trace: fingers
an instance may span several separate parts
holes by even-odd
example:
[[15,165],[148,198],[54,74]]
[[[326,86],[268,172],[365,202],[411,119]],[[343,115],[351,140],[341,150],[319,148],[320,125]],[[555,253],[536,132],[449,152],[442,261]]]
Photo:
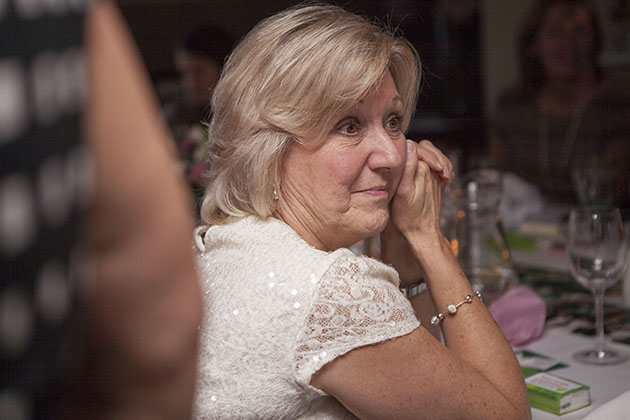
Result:
[[[432,161],[434,166],[436,161],[442,158],[439,152],[430,143],[422,146],[427,150],[417,151],[421,146],[410,140],[407,140],[407,155],[401,179],[391,204],[392,225],[406,237],[414,232],[434,232],[439,224],[439,214],[442,192],[446,182],[442,177],[442,171],[435,171],[425,159],[419,159],[419,155],[430,155],[427,159]],[[450,171],[451,167],[447,165],[442,167]]]
[[407,154],[407,159],[406,159],[402,177],[398,187],[398,193],[403,195],[407,195],[414,187],[414,180],[416,175],[416,171],[418,166],[417,149],[417,145],[414,141],[410,140],[406,140]]
[[424,190],[425,182],[431,178],[431,173],[436,174],[438,173],[433,171],[427,162],[418,158],[418,144],[411,140],[407,140],[407,157],[400,182],[397,189],[397,196],[409,200],[413,201],[414,197],[423,195],[418,189]]
[[437,148],[428,140],[422,140],[417,146],[417,155],[419,159],[427,163],[431,169],[439,174],[441,179],[447,184],[453,180],[454,176],[453,166],[449,159]]

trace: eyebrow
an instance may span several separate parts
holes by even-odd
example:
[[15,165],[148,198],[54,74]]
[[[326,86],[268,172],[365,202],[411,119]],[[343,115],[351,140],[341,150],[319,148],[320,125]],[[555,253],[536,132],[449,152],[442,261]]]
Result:
[[395,107],[399,104],[404,107],[404,103],[401,97],[399,96],[395,96],[397,97],[392,98],[390,105]]
[[[402,98],[398,95],[393,98],[392,98],[391,102],[393,103],[398,102],[403,103]],[[364,99],[360,99],[358,102],[358,104],[362,104],[365,103]]]

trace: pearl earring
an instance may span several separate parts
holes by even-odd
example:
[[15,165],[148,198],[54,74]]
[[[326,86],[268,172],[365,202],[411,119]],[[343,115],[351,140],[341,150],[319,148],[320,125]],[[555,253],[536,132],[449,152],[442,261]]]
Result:
[[273,191],[273,198],[275,201],[279,200],[279,196],[276,188],[274,186]]

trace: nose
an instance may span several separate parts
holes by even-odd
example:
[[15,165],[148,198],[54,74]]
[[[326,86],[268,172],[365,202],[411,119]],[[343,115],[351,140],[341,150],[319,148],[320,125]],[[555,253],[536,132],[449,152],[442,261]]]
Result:
[[404,135],[400,133],[393,135],[387,131],[383,126],[373,128],[369,134],[369,140],[367,143],[370,148],[370,154],[368,160],[368,166],[373,170],[390,170],[395,169],[403,165],[405,157],[406,144]]

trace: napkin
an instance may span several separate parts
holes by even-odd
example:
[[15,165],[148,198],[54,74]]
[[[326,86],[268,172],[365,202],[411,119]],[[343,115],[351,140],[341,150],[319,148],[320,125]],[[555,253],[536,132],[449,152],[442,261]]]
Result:
[[607,402],[593,411],[584,418],[584,420],[630,420],[630,390],[624,393]]
[[530,288],[526,286],[516,286],[497,299],[490,305],[489,310],[510,344],[514,347],[523,346],[540,336],[543,329],[546,316],[546,305],[543,299],[535,292]]
[[514,230],[526,220],[538,216],[543,212],[544,206],[544,199],[539,189],[534,185],[527,182],[513,173],[509,172],[503,173],[502,196],[499,208],[499,212],[502,218],[504,227],[509,230]]

